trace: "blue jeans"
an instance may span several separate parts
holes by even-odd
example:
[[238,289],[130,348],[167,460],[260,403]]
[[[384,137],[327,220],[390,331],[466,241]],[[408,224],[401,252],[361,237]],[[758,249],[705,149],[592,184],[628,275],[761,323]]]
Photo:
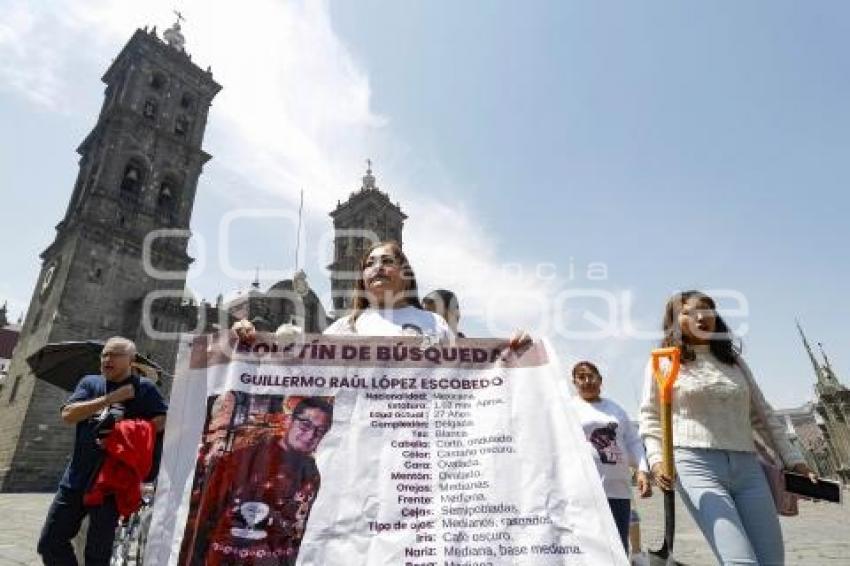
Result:
[[674,456],[678,476],[677,485],[679,493],[712,549],[720,565],[755,564],[763,566],[784,565],[784,547],[781,529],[770,489],[760,464],[754,453],[711,449],[676,448]]

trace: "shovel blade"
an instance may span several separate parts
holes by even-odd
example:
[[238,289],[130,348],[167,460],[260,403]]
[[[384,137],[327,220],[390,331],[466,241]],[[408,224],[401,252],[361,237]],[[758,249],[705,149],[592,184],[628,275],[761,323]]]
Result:
[[675,491],[664,491],[665,531],[665,536],[663,544],[661,548],[655,551],[649,550],[650,566],[671,565],[682,564],[674,559],[672,555],[673,542],[675,533]]

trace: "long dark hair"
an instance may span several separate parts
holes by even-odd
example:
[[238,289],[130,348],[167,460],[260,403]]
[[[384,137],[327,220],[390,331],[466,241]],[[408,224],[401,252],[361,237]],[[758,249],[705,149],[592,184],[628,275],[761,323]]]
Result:
[[358,277],[355,284],[352,310],[349,321],[353,328],[357,319],[369,306],[364,277],[363,275],[369,255],[377,248],[386,246],[390,249],[394,257],[401,265],[402,278],[408,283],[404,292],[405,305],[422,309],[418,294],[418,286],[414,272],[407,258],[398,242],[391,240],[376,243],[366,250],[360,261]]
[[674,346],[680,348],[682,361],[693,361],[696,356],[693,347],[684,341],[678,319],[683,305],[692,299],[696,298],[712,310],[715,320],[715,329],[709,343],[709,349],[716,358],[725,364],[734,365],[739,355],[739,349],[733,345],[733,336],[727,325],[717,311],[715,301],[709,296],[699,290],[689,290],[673,294],[666,304],[662,326],[664,334],[661,343],[662,348]]

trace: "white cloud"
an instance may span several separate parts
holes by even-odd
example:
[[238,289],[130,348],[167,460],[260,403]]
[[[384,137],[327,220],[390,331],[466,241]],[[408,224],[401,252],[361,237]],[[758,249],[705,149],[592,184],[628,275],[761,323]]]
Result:
[[[250,9],[236,3],[193,0],[180,5],[189,21],[184,26],[188,50],[201,67],[212,66],[216,80],[225,86],[214,102],[206,141],[216,156],[216,166],[236,169],[242,178],[250,181],[250,189],[262,189],[294,200],[300,187],[309,188],[308,203],[327,210],[352,170],[359,169],[368,148],[368,136],[385,122],[369,110],[369,81],[331,29],[327,5],[320,1],[286,2],[267,0],[252,2]],[[98,0],[81,3],[69,1],[40,5],[24,1],[8,3],[2,11],[10,15],[0,26],[0,84],[50,109],[80,110],[65,95],[79,82],[81,64],[87,68],[85,75],[97,76],[138,26],[159,23],[159,35],[172,22],[172,2],[161,0],[143,3],[129,3],[116,0]]]
[[[517,326],[536,330],[552,313],[548,300],[558,283],[537,278],[531,266],[505,270],[502,265],[511,261],[499,253],[498,239],[482,227],[474,211],[463,207],[461,196],[451,207],[440,203],[413,174],[424,166],[391,129],[388,120],[371,110],[369,78],[332,29],[328,5],[323,1],[281,2],[274,0],[257,0],[248,7],[237,3],[194,0],[179,4],[188,21],[183,25],[187,49],[202,68],[211,64],[215,78],[224,88],[214,101],[204,146],[216,157],[202,177],[201,184],[244,205],[261,193],[274,198],[280,206],[293,206],[301,188],[305,189],[306,208],[314,223],[329,226],[326,215],[340,197],[345,199],[358,181],[351,172],[362,172],[365,157],[374,156],[382,166],[378,180],[387,182],[392,200],[400,200],[410,217],[404,239],[421,280],[428,285],[452,288],[462,297],[466,319],[477,315],[479,326],[491,333],[505,334]],[[0,84],[52,111],[76,112],[93,100],[91,80],[82,85],[81,76],[98,77],[136,27],[157,23],[160,34],[171,21],[172,2],[161,0],[132,4],[118,0],[68,1],[40,4],[23,1],[0,4],[7,19],[0,26]],[[69,100],[67,93],[76,89],[87,94]],[[221,282],[219,288],[229,289],[233,282]]]
[[462,316],[478,318],[476,327],[489,334],[508,335],[513,329],[520,328],[543,332],[551,330],[552,304],[557,288],[556,280],[543,280],[537,276],[534,266],[519,264],[499,253],[499,243],[476,219],[475,213],[457,202],[451,206],[421,197],[411,201],[412,217],[405,233],[406,243],[424,293],[434,287],[448,288],[456,292],[462,305]]
[[4,17],[0,25],[0,87],[15,90],[37,103],[53,109],[57,108],[57,100],[56,96],[59,91],[58,68],[60,63],[58,55],[58,46],[53,43],[46,27],[40,24],[50,18],[49,13],[39,15],[32,11],[27,2],[18,2],[2,8]]

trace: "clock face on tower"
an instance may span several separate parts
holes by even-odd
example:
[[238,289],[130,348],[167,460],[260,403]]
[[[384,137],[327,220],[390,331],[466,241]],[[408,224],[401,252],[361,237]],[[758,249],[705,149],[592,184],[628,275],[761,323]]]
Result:
[[44,277],[43,277],[40,289],[40,297],[43,299],[47,297],[55,279],[56,273],[60,263],[60,258],[55,258],[48,266],[45,271]]

